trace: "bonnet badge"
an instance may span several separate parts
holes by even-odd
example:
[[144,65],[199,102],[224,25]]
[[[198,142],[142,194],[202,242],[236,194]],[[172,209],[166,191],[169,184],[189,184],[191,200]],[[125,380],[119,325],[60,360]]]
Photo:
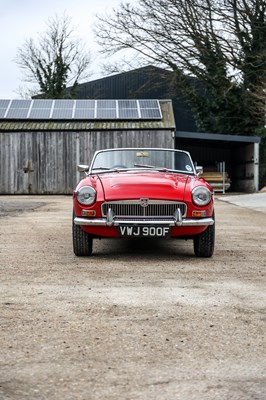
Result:
[[140,205],[143,207],[147,207],[149,204],[149,199],[147,198],[140,198]]

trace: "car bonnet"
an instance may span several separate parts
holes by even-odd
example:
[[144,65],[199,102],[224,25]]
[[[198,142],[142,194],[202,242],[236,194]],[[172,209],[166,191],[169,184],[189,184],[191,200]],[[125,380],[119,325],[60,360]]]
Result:
[[104,174],[98,174],[102,184],[104,192],[104,196],[106,200],[121,200],[141,198],[150,198],[166,200],[184,200],[184,193],[188,176],[184,174],[180,174],[156,171],[150,171],[146,172],[119,172]]

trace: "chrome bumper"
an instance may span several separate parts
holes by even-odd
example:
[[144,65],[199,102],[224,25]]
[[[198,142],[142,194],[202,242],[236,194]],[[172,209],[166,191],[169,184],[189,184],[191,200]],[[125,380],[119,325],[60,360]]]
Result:
[[119,219],[111,218],[113,219],[103,218],[96,219],[80,217],[75,217],[73,222],[77,225],[90,226],[121,226],[125,225],[132,226],[138,226],[142,225],[147,226],[166,226],[170,227],[181,226],[206,226],[214,224],[214,219],[210,217],[206,218],[196,219],[182,218],[176,218],[172,220],[142,220]]

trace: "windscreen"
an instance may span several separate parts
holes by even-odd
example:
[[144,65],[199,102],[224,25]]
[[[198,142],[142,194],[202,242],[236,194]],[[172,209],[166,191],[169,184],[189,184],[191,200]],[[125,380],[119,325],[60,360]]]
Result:
[[121,149],[117,150],[104,151],[97,153],[95,158],[91,167],[91,171],[94,172],[97,170],[122,169],[136,169],[140,168],[149,169],[164,169],[189,173],[193,173],[194,171],[191,159],[187,153],[182,151],[151,149]]

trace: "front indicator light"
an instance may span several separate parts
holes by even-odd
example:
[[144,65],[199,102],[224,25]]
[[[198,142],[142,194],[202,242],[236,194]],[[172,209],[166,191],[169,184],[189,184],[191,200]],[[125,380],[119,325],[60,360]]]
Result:
[[96,211],[94,210],[82,210],[82,216],[85,217],[94,217],[96,215]]
[[192,211],[192,217],[199,218],[206,217],[206,213],[205,209],[204,211],[193,210],[195,211]]

